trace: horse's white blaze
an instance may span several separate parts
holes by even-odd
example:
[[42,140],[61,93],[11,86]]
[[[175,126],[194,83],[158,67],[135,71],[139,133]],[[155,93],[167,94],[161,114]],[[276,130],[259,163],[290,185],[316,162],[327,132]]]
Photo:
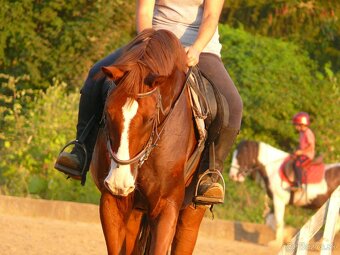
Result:
[[240,168],[236,155],[237,157],[237,150],[235,150],[232,157],[232,161],[230,170],[229,175],[229,176],[233,181],[242,182],[246,179],[245,178],[243,175],[239,175],[238,173]]
[[[130,165],[118,165],[111,159],[110,171],[104,182],[107,188],[115,195],[126,196],[134,190],[135,186],[135,179],[131,172]],[[130,159],[129,146],[129,132],[130,124],[132,120],[135,116],[137,112],[138,108],[138,103],[134,99],[128,98],[126,102],[122,108],[123,122],[123,126],[122,133],[120,139],[120,146],[116,154],[118,158],[122,160],[126,160]]]

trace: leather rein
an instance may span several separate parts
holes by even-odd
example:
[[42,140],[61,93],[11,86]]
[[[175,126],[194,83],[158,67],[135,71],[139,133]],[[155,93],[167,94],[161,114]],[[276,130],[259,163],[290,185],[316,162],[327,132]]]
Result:
[[164,111],[162,103],[162,97],[158,86],[149,92],[137,94],[137,98],[142,98],[150,96],[157,93],[156,114],[157,116],[153,119],[152,130],[150,135],[148,141],[142,150],[136,155],[132,158],[125,160],[119,159],[112,149],[111,144],[111,140],[107,128],[106,122],[106,118],[105,113],[103,117],[104,119],[104,131],[106,134],[107,140],[106,142],[107,146],[107,150],[109,153],[109,158],[119,165],[131,165],[137,163],[135,168],[140,168],[143,164],[148,158],[153,149],[157,146],[157,144],[160,139],[161,135],[164,130],[165,126],[173,112],[174,109],[178,103],[180,98],[184,93],[185,89],[187,86],[188,80],[191,73],[192,68],[190,67],[186,75],[182,89],[180,93],[176,99],[174,105],[173,103],[169,112],[166,116],[162,123],[159,126],[159,119],[160,113],[164,114]]

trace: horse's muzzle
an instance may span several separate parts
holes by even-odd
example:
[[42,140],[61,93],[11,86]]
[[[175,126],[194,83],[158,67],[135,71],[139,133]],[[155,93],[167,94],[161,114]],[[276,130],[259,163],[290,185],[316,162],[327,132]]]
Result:
[[105,187],[114,195],[119,196],[127,196],[132,192],[135,190],[135,179],[133,175],[131,174],[130,170],[130,166],[124,166],[120,167],[111,169],[107,177],[105,178],[104,183]]
[[113,186],[115,185],[110,184],[110,182],[105,179],[104,182],[105,187],[109,190],[112,195],[119,196],[127,196],[135,190],[135,185],[127,186],[129,187],[120,188]]

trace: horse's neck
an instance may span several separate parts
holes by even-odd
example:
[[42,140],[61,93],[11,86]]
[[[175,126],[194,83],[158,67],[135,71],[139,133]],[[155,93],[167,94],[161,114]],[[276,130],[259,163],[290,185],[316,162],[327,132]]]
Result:
[[328,164],[325,164],[325,170],[327,171],[333,168],[340,168],[340,162],[336,163]]
[[273,171],[278,171],[278,166],[282,163],[285,158],[289,156],[289,154],[283,151],[273,147],[265,143],[261,142],[259,144],[259,149],[258,160],[263,166],[264,164],[267,174],[267,175],[271,175]]

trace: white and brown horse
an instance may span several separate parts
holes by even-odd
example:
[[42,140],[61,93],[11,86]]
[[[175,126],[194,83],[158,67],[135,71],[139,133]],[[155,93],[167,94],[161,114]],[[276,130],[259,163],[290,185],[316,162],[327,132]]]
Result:
[[233,181],[243,182],[248,174],[254,175],[258,174],[265,184],[267,195],[272,198],[274,207],[274,214],[276,225],[276,238],[275,243],[279,245],[283,243],[284,219],[285,207],[288,203],[298,206],[313,208],[318,208],[322,206],[330,196],[333,191],[340,185],[340,163],[325,165],[325,174],[321,181],[317,183],[303,184],[302,189],[293,193],[290,188],[290,183],[285,180],[279,170],[283,162],[288,158],[289,154],[263,142],[249,141],[242,141],[237,147],[233,154],[232,163],[229,175]]

